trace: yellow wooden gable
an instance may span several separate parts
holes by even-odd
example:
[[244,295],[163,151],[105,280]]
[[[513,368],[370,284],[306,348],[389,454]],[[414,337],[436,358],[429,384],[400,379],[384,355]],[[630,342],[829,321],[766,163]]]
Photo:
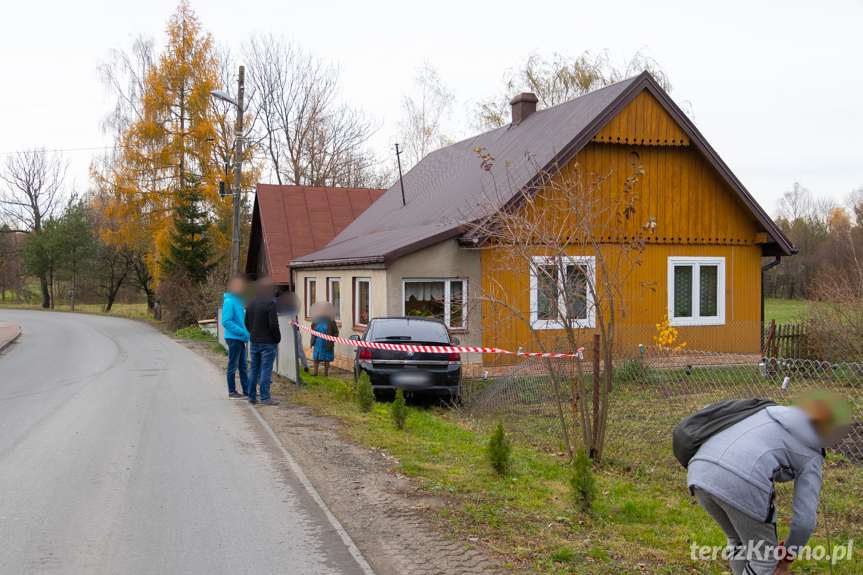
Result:
[[652,94],[645,90],[640,93],[600,130],[591,140],[595,142],[651,146],[688,146],[690,142],[689,138],[683,130],[656,99]]

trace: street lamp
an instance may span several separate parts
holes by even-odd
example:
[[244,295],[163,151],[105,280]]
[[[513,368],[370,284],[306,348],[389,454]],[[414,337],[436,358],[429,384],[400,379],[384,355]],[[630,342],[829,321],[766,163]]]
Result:
[[237,109],[235,132],[234,162],[235,164],[234,187],[232,191],[233,205],[232,237],[231,246],[231,274],[239,274],[240,218],[240,208],[241,200],[240,193],[242,178],[243,134],[244,99],[244,67],[240,65],[238,81],[238,96],[235,101],[225,90],[212,90],[210,94],[215,98],[232,104]]

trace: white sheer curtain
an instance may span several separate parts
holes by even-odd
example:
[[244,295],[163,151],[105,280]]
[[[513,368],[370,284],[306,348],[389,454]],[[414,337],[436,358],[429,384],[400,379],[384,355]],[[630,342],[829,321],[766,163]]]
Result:
[[412,297],[419,301],[443,301],[445,297],[445,283],[441,281],[427,282],[416,282],[410,281],[405,283],[405,301],[409,301]]

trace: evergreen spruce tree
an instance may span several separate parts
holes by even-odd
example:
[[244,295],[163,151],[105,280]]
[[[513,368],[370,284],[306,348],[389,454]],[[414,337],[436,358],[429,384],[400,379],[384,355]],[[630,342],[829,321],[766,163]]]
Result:
[[510,459],[511,445],[505,434],[502,421],[500,419],[497,425],[489,440],[486,451],[487,458],[492,467],[498,474],[505,475],[509,466]]
[[160,265],[164,274],[169,275],[181,272],[195,285],[200,285],[206,280],[209,273],[217,263],[212,261],[213,255],[213,246],[209,223],[202,207],[202,195],[197,184],[193,182],[178,193],[179,205],[176,206],[173,221],[174,229],[170,232],[167,256]]
[[591,470],[591,461],[587,456],[583,448],[579,448],[577,455],[573,463],[572,472],[570,482],[572,493],[576,508],[579,512],[590,513],[598,489]]

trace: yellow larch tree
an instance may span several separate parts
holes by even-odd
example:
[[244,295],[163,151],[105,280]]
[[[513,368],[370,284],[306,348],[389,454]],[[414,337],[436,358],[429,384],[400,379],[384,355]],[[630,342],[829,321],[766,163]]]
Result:
[[[220,62],[212,37],[202,29],[200,22],[187,0],[181,0],[166,27],[167,43],[144,76],[140,97],[132,107],[131,117],[117,134],[118,152],[108,161],[93,165],[91,172],[96,186],[112,199],[106,209],[108,217],[118,224],[107,233],[109,240],[136,247],[147,246],[152,274],[159,276],[159,261],[167,252],[174,210],[182,200],[181,189],[195,184],[202,192],[204,208],[210,220],[216,254],[227,262],[230,249],[231,199],[218,196],[219,181],[226,177],[228,186],[232,185],[233,172],[224,175],[225,158],[232,158],[234,110],[215,105],[210,95],[211,90],[222,87],[219,80]],[[245,181],[254,183],[257,170],[245,171]]]

